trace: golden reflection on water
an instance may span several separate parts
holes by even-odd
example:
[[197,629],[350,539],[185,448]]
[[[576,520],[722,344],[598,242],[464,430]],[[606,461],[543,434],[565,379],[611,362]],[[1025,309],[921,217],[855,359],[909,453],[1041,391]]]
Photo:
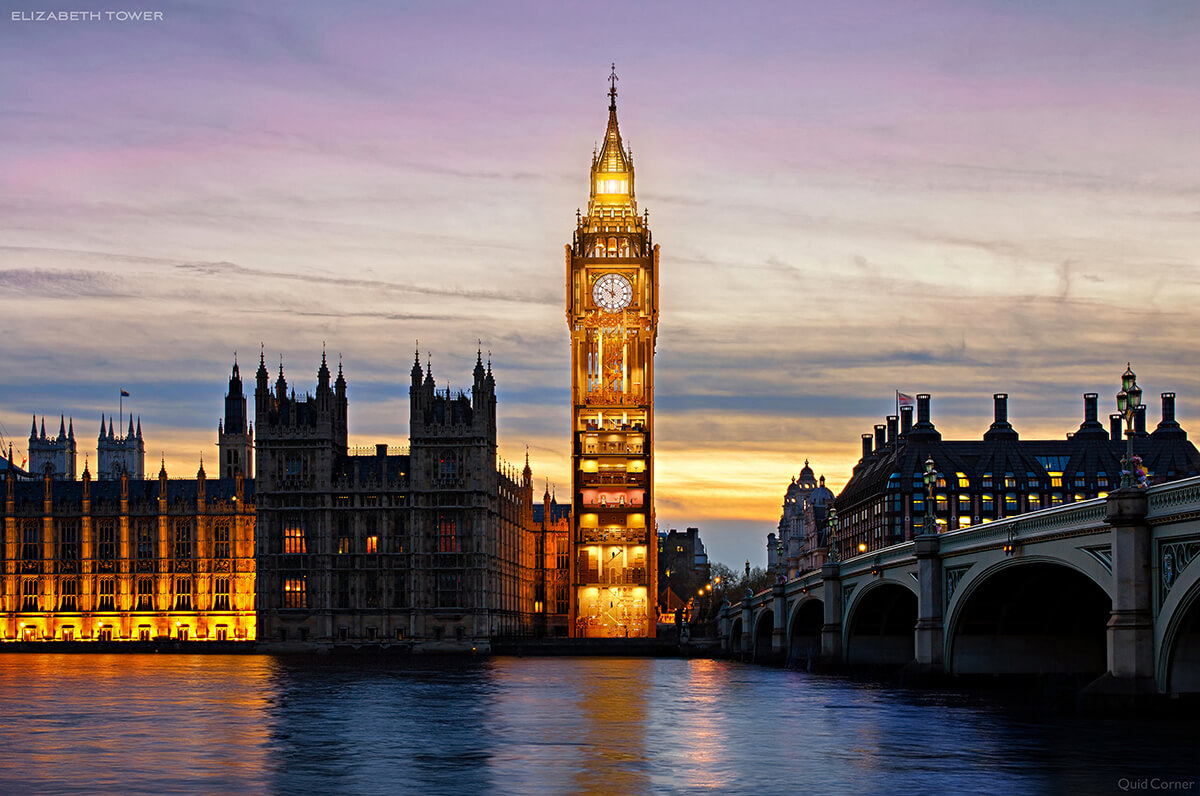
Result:
[[264,713],[270,701],[273,660],[257,656],[113,655],[0,654],[0,756],[6,758],[4,790],[14,791],[77,788],[82,779],[97,790],[158,791],[186,788],[216,791],[262,790],[265,786],[267,735]]
[[580,765],[575,775],[573,792],[581,794],[641,793],[647,788],[649,778],[645,731],[647,707],[647,672],[652,661],[631,659],[587,659],[578,661],[579,693],[577,708],[581,733]]
[[686,751],[684,756],[685,764],[677,767],[676,775],[684,786],[718,792],[734,784],[728,774],[728,769],[719,763],[725,758],[724,750],[730,740],[729,730],[723,723],[717,697],[727,689],[728,669],[727,664],[705,659],[689,660],[686,698],[669,718],[677,722],[676,730]]

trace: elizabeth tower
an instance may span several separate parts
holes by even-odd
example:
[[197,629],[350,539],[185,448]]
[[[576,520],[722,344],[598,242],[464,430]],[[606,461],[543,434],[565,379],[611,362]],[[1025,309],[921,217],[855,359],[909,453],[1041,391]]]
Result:
[[654,637],[656,621],[656,530],[653,506],[653,362],[658,320],[658,247],[653,244],[646,217],[639,217],[635,199],[633,161],[621,140],[616,113],[616,72],[611,77],[609,117],[603,144],[593,158],[587,216],[578,218],[573,240],[566,250],[566,311],[572,346],[572,445],[573,493],[571,583],[571,634],[576,637]]

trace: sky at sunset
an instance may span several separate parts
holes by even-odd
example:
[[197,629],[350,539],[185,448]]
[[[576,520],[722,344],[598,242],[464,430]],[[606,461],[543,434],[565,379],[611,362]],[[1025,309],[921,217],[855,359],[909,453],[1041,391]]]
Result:
[[417,338],[440,387],[468,387],[479,339],[497,374],[502,457],[521,463],[527,445],[540,496],[546,478],[569,499],[569,346],[564,314],[564,246],[587,199],[589,158],[606,125],[609,62],[617,63],[620,125],[637,167],[637,198],[662,249],[655,440],[659,528],[698,526],[714,560],[762,564],[787,483],[807,459],[838,490],[858,458],[860,435],[894,411],[893,389],[933,394],[933,420],[948,438],[979,437],[991,421],[991,393],[1008,392],[1012,424],[1026,438],[1060,438],[1082,421],[1082,392],[1097,391],[1107,414],[1129,359],[1158,423],[1158,393],[1176,390],[1180,423],[1200,433],[1200,266],[1200,5],[1160,0],[784,2],[285,2],[123,3],[121,8],[163,11],[162,21],[21,22],[20,13],[60,5],[0,2],[0,370],[0,424],[22,458],[32,414],[73,417],[81,453],[93,456],[101,413],[116,413],[122,386],[147,438],[147,469],[188,477],[214,449],[233,352],[250,376],[261,351],[299,389],[313,389],[323,340],[349,381],[351,444],[408,444],[407,378]]

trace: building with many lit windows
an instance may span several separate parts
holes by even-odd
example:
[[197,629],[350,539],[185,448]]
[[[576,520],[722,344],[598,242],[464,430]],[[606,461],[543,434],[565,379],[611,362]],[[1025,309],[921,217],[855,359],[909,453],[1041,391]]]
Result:
[[48,471],[39,479],[4,478],[2,573],[0,592],[0,639],[15,641],[155,641],[159,640],[244,641],[256,638],[253,483],[241,479],[207,479],[202,465],[195,479],[171,480],[162,467],[156,480],[133,479],[126,473],[116,480],[93,481],[86,467],[80,480],[53,479]]
[[[838,549],[843,557],[912,539],[931,511],[939,530],[961,528],[1065,503],[1101,497],[1119,486],[1125,446],[1119,415],[1111,415],[1108,429],[1098,420],[1098,395],[1084,394],[1084,419],[1078,429],[1061,440],[1023,440],[1008,420],[1008,395],[994,395],[994,421],[980,440],[944,440],[930,418],[930,395],[918,395],[914,424],[912,407],[900,407],[901,413],[862,437],[862,455],[847,483],[836,499]],[[1200,455],[1175,418],[1175,393],[1163,393],[1161,421],[1152,433],[1146,430],[1145,407],[1140,407],[1135,420],[1133,447],[1151,473],[1151,484],[1200,474]],[[938,475],[933,506],[927,506],[922,475],[930,458]]]
[[[315,394],[296,397],[281,372],[273,384],[261,359],[255,389],[255,430],[251,426],[236,362],[218,431],[220,478],[208,478],[202,463],[195,479],[169,479],[163,466],[155,480],[143,480],[121,466],[117,479],[94,480],[86,467],[80,480],[68,472],[74,437],[65,427],[57,438],[33,433],[44,452],[41,475],[3,466],[0,559],[0,639],[9,641],[256,642],[269,648],[294,649],[362,645],[486,650],[493,637],[568,633],[569,508],[546,498],[536,521],[529,461],[521,473],[497,460],[495,382],[490,368],[477,358],[470,394],[436,390],[432,373],[414,362],[410,390],[410,448],[349,449],[346,383],[340,366],[335,380],[322,356]],[[141,442],[140,425],[125,440]],[[257,479],[245,477],[253,458]]]

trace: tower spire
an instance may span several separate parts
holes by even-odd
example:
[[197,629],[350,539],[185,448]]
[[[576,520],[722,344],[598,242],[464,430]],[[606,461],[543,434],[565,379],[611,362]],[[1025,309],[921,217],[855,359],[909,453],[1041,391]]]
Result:
[[615,112],[616,108],[616,100],[617,94],[616,87],[616,83],[619,79],[615,71],[615,61],[611,65],[611,72],[609,77],[610,87],[609,95],[610,99],[610,103],[609,110]]

